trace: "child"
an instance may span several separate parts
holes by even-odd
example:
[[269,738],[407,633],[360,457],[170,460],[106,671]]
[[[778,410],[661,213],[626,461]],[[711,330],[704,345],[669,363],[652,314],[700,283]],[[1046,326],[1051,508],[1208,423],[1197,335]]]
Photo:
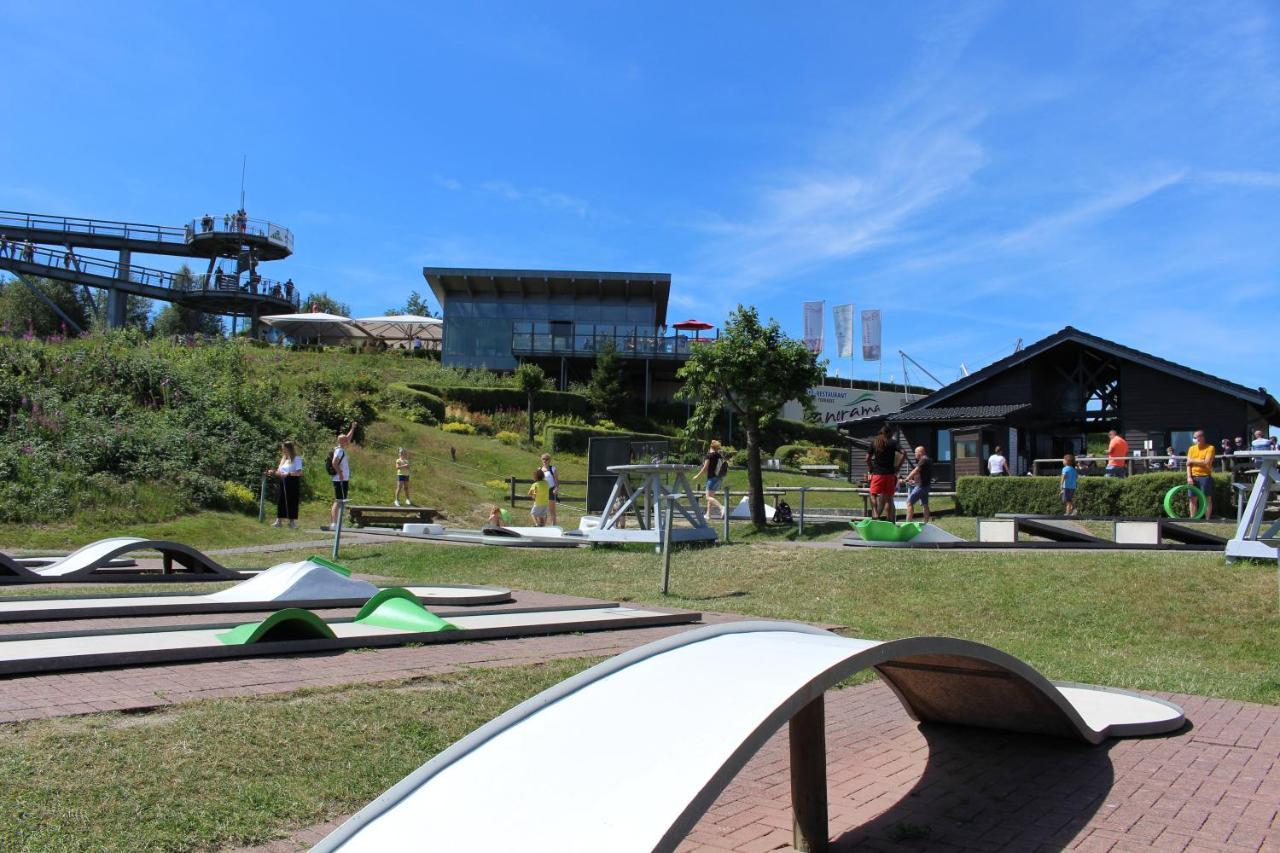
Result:
[[409,472],[410,464],[407,458],[407,454],[404,448],[400,446],[395,464],[397,476],[397,482],[394,503],[396,507],[401,506],[400,499],[402,490],[405,498],[405,503],[408,507],[413,505],[410,497]]
[[535,526],[540,527],[546,526],[549,511],[550,499],[550,489],[543,470],[540,468],[534,471],[534,481],[527,493],[533,497],[533,505],[530,514]]
[[1063,466],[1060,477],[1061,499],[1065,506],[1066,515],[1076,515],[1074,499],[1078,481],[1078,472],[1075,466],[1076,461],[1073,454],[1067,453],[1063,459]]
[[501,507],[493,505],[487,523],[487,527],[500,528],[505,527],[504,520],[504,513]]

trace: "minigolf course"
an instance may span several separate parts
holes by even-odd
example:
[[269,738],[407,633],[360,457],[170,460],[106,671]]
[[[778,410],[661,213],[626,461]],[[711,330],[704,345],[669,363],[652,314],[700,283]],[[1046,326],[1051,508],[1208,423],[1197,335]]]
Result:
[[144,629],[70,631],[7,636],[0,640],[0,675],[242,657],[299,654],[357,648],[484,640],[691,623],[699,620],[700,613],[636,608],[613,603],[471,611],[450,615],[447,623],[425,608],[411,591],[399,588],[383,589],[366,601],[354,619],[324,619],[306,608],[286,607],[256,622]]
[[[244,573],[224,567],[212,558],[196,549],[178,542],[131,537],[115,537],[97,541],[81,548],[62,558],[53,560],[44,565],[32,566],[7,555],[0,554],[0,584],[112,582],[214,581],[237,580],[247,577]],[[123,556],[147,551],[160,553],[162,569],[144,569],[133,564],[120,569],[120,561]]]
[[1120,690],[1049,681],[1023,661],[983,644],[948,637],[917,637],[886,642],[844,638],[803,624],[748,622],[707,627],[660,640],[606,661],[528,700],[449,747],[368,805],[317,845],[316,851],[387,851],[417,849],[429,837],[432,848],[514,850],[609,851],[673,850],[764,741],[789,721],[796,836],[812,849],[826,849],[827,835],[823,692],[843,679],[870,667],[892,688],[912,718],[924,723],[954,724],[1062,737],[1097,745],[1108,738],[1161,734],[1182,728],[1186,718],[1172,703]]
[[[200,595],[114,595],[90,597],[0,597],[0,623],[65,619],[255,611],[276,609],[285,604],[301,608],[331,608],[360,607],[381,590],[374,584],[350,577],[350,571],[341,565],[313,555],[302,561],[279,564],[224,590]],[[457,605],[471,606],[503,603],[511,600],[511,591],[500,586],[437,585],[407,587],[424,604],[430,606]]]

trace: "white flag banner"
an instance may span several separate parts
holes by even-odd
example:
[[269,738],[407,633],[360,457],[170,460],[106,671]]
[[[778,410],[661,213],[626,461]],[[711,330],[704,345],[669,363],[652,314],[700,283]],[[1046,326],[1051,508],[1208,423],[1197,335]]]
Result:
[[803,311],[804,327],[803,340],[806,347],[813,353],[821,353],[824,345],[823,336],[825,301],[808,301],[803,303]]
[[881,313],[879,309],[861,311],[863,344],[863,355],[864,361],[879,361],[881,357]]
[[854,306],[850,304],[833,306],[833,319],[834,331],[839,358],[851,358],[853,354],[854,342]]

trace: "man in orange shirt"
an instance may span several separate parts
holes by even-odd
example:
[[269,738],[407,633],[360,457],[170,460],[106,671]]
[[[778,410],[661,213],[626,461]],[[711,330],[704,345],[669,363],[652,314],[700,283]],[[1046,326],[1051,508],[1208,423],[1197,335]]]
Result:
[[[1196,443],[1187,450],[1187,483],[1198,488],[1205,494],[1206,502],[1205,521],[1212,517],[1213,501],[1213,484],[1212,471],[1215,455],[1215,447],[1206,441],[1203,430],[1197,430],[1193,436]],[[1197,513],[1197,498],[1190,496],[1190,513],[1193,518]]]
[[1126,440],[1114,429],[1109,431],[1110,438],[1107,453],[1107,463],[1103,476],[1117,478],[1124,478],[1127,474],[1126,462],[1129,455],[1129,446]]

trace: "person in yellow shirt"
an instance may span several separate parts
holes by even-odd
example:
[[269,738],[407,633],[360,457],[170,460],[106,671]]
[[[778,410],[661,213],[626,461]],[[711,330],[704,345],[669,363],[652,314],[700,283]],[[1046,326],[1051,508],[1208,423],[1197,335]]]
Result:
[[[1203,430],[1197,430],[1193,435],[1196,443],[1187,450],[1187,483],[1196,486],[1205,494],[1206,506],[1204,518],[1208,520],[1212,517],[1213,501],[1213,485],[1212,472],[1215,455],[1215,447],[1206,441]],[[1198,501],[1193,495],[1190,499],[1190,513],[1193,518],[1198,513]]]
[[533,498],[533,504],[530,514],[534,524],[539,527],[546,526],[548,517],[550,501],[550,486],[546,480],[544,471],[540,468],[534,472],[534,481],[527,493]]

